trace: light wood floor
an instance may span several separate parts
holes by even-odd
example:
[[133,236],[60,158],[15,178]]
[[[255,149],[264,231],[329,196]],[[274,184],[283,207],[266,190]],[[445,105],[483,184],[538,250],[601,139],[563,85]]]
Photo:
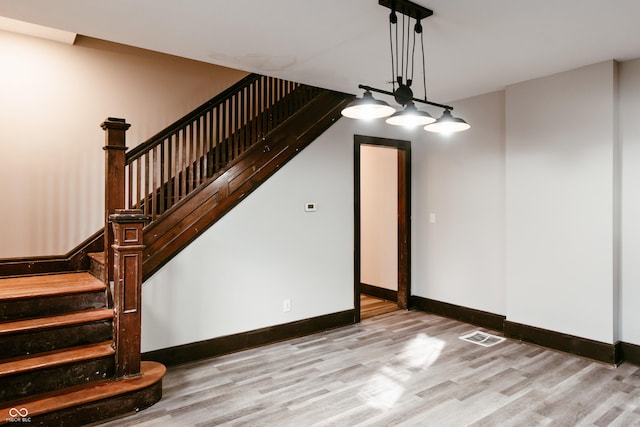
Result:
[[397,303],[381,299],[367,295],[361,294],[360,298],[361,304],[361,320],[362,320],[391,312],[399,309]]
[[535,426],[621,426],[640,425],[640,367],[625,363],[617,368],[512,340],[487,348],[460,340],[459,336],[479,329],[468,324],[416,311],[396,310],[347,327],[169,369],[164,382],[164,397],[158,404],[133,416],[113,421],[108,426],[311,426]]

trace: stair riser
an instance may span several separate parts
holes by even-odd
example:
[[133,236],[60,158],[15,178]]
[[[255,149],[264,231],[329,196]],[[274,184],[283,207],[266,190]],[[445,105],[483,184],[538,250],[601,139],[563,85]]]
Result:
[[37,317],[41,317],[95,308],[101,308],[106,306],[106,295],[104,291],[99,291],[59,296],[28,299],[11,301],[0,301],[0,321],[9,321]]
[[35,371],[12,375],[0,378],[0,403],[22,398],[71,386],[84,384],[114,376],[114,357],[108,357],[78,362]]
[[89,271],[92,275],[100,280],[104,281],[104,264],[103,260],[102,262],[93,258],[90,258],[90,264]]
[[22,333],[0,336],[0,359],[10,358],[66,348],[74,346],[109,341],[112,339],[113,326],[110,320],[77,325],[72,325],[64,327],[47,329]]
[[74,426],[87,425],[99,420],[108,420],[108,419],[121,416],[132,415],[139,411],[151,406],[159,401],[162,396],[162,382],[161,381],[144,389],[123,395],[76,407],[69,408],[39,416],[31,417],[29,426],[41,426],[45,427],[56,426]]

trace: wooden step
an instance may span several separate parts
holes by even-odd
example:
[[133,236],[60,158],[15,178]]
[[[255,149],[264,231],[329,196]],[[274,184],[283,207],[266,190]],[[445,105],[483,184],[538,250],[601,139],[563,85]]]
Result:
[[90,274],[85,272],[72,273],[23,277],[0,279],[0,321],[8,321],[59,314],[96,308],[106,307],[107,303],[106,288],[105,284]]
[[112,377],[114,372],[114,350],[110,341],[47,352],[36,355],[18,357],[0,362],[0,401],[7,401],[77,385]]
[[84,346],[76,347],[69,349],[47,352],[37,356],[17,358],[11,360],[0,362],[0,378],[10,375],[40,369],[47,368],[63,364],[113,355],[115,353],[110,341],[101,343]]
[[10,301],[38,297],[70,294],[94,291],[105,290],[105,284],[93,276],[85,272],[79,272],[77,273],[70,273],[47,275],[32,276],[0,279],[0,300],[6,300]]
[[30,331],[38,329],[60,327],[75,324],[93,322],[103,320],[112,319],[114,314],[112,309],[103,308],[101,309],[89,310],[60,315],[38,318],[9,322],[0,323],[0,336],[3,335]]
[[112,322],[114,314],[113,309],[101,308],[60,315],[0,323],[0,359],[12,358],[24,355],[29,355],[87,344],[103,342],[112,339]]
[[141,365],[141,376],[129,378],[119,381],[105,380],[43,394],[29,398],[7,402],[0,407],[0,425],[11,422],[12,414],[26,414],[25,418],[36,425],[83,425],[138,411],[152,405],[161,399],[162,393],[162,380],[167,369],[159,363],[143,361]]

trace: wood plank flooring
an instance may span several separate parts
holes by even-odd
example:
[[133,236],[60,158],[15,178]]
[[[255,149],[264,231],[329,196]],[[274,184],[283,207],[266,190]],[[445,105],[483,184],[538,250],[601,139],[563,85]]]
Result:
[[617,368],[512,340],[487,348],[460,340],[459,336],[480,328],[453,320],[415,311],[398,310],[367,319],[358,324],[284,342],[171,368],[164,379],[164,397],[158,404],[135,415],[101,424],[105,426],[304,426],[518,426],[623,426],[640,425],[640,367],[625,363]]
[[361,294],[360,301],[361,299],[361,320],[362,320],[391,312],[399,309],[397,303],[370,296],[369,295]]

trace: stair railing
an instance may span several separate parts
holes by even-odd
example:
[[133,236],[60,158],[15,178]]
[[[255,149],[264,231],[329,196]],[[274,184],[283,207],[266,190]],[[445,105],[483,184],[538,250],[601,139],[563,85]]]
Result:
[[317,88],[274,78],[252,74],[126,154],[126,209],[141,209],[152,221],[205,184],[220,171],[243,154],[248,149],[261,140],[292,113],[311,100],[320,92]]
[[145,142],[127,152],[125,134],[130,125],[124,119],[108,118],[101,125],[105,132],[105,186],[104,281],[111,287],[116,318],[114,322],[114,341],[116,348],[116,379],[140,374],[140,310],[142,275],[143,225],[149,220],[154,220],[215,178],[249,149],[262,140],[292,114],[314,99],[322,91],[317,88],[274,78],[251,74]]

